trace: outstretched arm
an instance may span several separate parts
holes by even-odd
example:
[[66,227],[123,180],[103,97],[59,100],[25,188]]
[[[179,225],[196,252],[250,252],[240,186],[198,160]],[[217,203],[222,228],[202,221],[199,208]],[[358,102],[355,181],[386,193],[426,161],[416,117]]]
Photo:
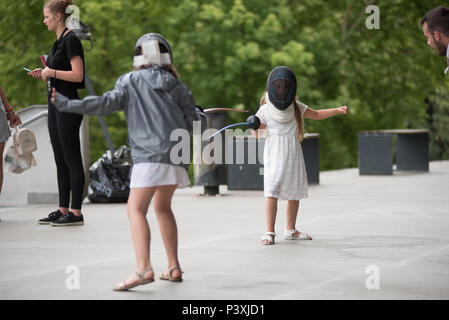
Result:
[[53,88],[51,101],[59,111],[96,116],[104,116],[109,115],[113,112],[123,109],[127,104],[128,101],[126,92],[116,85],[114,89],[105,93],[101,96],[88,96],[82,100],[71,100],[59,93]]
[[309,108],[304,112],[304,118],[315,120],[321,120],[332,117],[339,114],[348,114],[348,107],[346,106],[341,106],[343,107],[336,108],[324,109],[320,110],[316,110]]

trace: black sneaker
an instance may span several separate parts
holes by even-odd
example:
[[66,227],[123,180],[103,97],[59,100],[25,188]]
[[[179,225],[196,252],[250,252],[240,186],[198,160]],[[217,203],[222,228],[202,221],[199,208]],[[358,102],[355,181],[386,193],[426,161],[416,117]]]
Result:
[[62,214],[58,209],[57,211],[51,212],[47,218],[44,218],[37,221],[37,223],[43,225],[47,225],[54,221],[55,221],[61,217],[62,215]]
[[74,215],[70,210],[67,214],[63,214],[59,219],[50,223],[53,226],[77,226],[84,225],[83,215],[79,216]]

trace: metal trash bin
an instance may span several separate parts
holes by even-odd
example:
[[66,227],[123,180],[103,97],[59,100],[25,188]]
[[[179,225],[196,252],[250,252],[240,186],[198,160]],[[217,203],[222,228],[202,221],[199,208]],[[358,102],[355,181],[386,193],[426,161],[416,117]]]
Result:
[[263,190],[264,182],[263,152],[265,143],[265,138],[257,138],[253,136],[237,136],[227,142],[228,146],[228,150],[233,150],[228,155],[228,175],[229,179],[228,184],[228,190]]
[[[194,183],[196,185],[200,185],[204,186],[204,195],[215,195],[219,194],[219,185],[226,185],[228,180],[227,177],[227,167],[225,163],[225,145],[224,140],[225,133],[221,131],[220,135],[223,143],[221,145],[222,149],[221,152],[222,158],[220,164],[213,163],[209,164],[204,163],[202,155],[204,148],[212,142],[208,141],[201,141],[201,148],[194,148],[194,159],[200,159],[200,163],[193,163]],[[207,129],[221,129],[227,125],[228,117],[226,112],[222,111],[215,111],[211,112],[207,112],[206,115],[207,128],[201,128],[201,132]],[[202,154],[197,154],[199,152]]]

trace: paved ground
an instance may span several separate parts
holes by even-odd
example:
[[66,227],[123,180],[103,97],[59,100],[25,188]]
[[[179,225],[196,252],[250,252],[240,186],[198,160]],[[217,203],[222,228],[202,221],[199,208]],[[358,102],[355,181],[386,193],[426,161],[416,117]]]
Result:
[[[256,191],[228,191],[222,187],[220,197],[197,196],[203,189],[196,187],[176,191],[173,206],[178,222],[180,237],[180,260],[185,273],[183,283],[168,283],[160,280],[125,293],[112,292],[112,287],[134,270],[134,257],[124,204],[87,204],[83,207],[86,223],[83,227],[60,228],[37,225],[35,221],[47,215],[54,208],[46,205],[19,207],[0,207],[0,299],[224,299],[286,299],[449,299],[449,162],[435,162],[430,164],[430,173],[396,173],[392,176],[359,176],[357,169],[322,172],[319,186],[309,187],[310,197],[301,202],[299,228],[310,233],[315,237],[312,241],[286,241],[278,237],[275,246],[261,246],[259,240],[265,230],[263,193]],[[151,255],[155,271],[160,274],[166,266],[165,254],[154,215],[150,209],[149,220],[152,232]],[[276,231],[283,235],[286,202],[280,202]],[[73,283],[78,269],[80,289],[68,290]]]

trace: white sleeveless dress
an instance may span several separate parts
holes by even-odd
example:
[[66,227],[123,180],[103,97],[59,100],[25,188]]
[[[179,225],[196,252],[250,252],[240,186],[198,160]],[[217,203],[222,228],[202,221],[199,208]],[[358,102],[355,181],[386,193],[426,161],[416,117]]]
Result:
[[[264,196],[276,198],[283,200],[298,200],[308,197],[308,186],[306,170],[302,151],[301,144],[297,138],[297,125],[295,117],[290,122],[280,123],[276,121],[271,117],[266,104],[261,106],[256,115],[261,121],[261,123],[266,124],[267,136],[264,149]],[[307,110],[307,105],[300,103],[300,110],[302,115]]]

